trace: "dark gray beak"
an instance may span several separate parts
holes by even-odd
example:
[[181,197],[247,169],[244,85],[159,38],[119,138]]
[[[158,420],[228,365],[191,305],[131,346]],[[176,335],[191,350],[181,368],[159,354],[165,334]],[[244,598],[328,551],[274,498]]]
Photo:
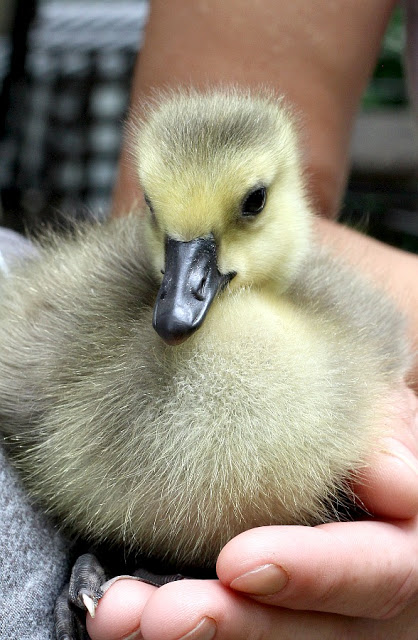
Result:
[[215,238],[211,235],[204,238],[197,238],[188,242],[177,241],[169,238],[166,241],[165,266],[164,277],[154,305],[153,326],[162,339],[170,345],[176,345],[185,340],[200,327],[213,300],[217,293],[234,277],[235,273],[221,274],[217,267],[217,250]]

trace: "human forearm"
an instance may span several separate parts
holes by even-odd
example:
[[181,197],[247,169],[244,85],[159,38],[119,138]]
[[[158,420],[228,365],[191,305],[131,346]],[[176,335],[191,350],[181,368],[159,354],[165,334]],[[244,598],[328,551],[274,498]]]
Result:
[[[346,179],[348,145],[352,121],[362,92],[373,67],[388,18],[395,3],[391,0],[346,0],[342,3],[324,0],[313,3],[297,0],[291,3],[279,3],[275,0],[265,0],[256,3],[245,0],[190,2],[186,0],[153,0],[144,46],[137,64],[132,87],[132,112],[140,110],[140,103],[154,88],[183,86],[204,87],[219,83],[253,87],[266,86],[284,95],[293,106],[301,125],[301,139],[305,167],[314,208],[321,214],[331,218],[336,214]],[[120,215],[128,211],[137,196],[136,180],[129,155],[124,151],[114,199],[114,212]]]

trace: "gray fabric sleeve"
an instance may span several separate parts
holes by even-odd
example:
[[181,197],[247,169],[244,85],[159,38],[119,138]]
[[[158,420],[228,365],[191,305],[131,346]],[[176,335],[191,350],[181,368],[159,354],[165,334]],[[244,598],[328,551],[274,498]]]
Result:
[[[21,484],[20,478],[7,460],[4,450],[0,444],[0,640],[51,640],[55,637],[53,630],[53,610],[55,601],[67,578],[69,567],[67,544],[63,536],[58,533],[42,512],[31,504]],[[13,261],[21,259],[36,252],[32,244],[21,236],[8,230],[0,229],[0,272],[7,276],[8,268]]]
[[0,640],[51,640],[55,637],[53,630],[53,610],[55,601],[65,582],[68,572],[68,563],[65,539],[55,530],[42,513],[31,505],[21,485],[20,480],[6,458],[3,450],[0,450]]

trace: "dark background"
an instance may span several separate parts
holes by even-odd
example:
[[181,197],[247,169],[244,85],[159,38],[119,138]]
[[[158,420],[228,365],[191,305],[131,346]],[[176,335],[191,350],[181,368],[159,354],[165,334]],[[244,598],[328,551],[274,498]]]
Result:
[[[2,0],[0,11],[0,223],[20,231],[72,217],[105,216],[108,210],[121,142],[134,62],[141,43],[148,10],[147,0],[30,0]],[[405,38],[404,16],[400,7],[393,15],[373,77],[363,99],[352,142],[352,169],[341,216],[343,221],[388,242],[418,253],[418,142],[408,101],[402,56]]]

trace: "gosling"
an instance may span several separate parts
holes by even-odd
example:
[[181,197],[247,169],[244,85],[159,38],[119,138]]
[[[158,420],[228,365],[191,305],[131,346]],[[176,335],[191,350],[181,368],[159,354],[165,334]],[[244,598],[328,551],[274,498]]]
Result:
[[340,502],[353,503],[349,481],[362,471],[382,431],[385,395],[403,381],[409,362],[403,318],[384,295],[314,243],[311,230],[313,213],[306,194],[292,116],[283,103],[272,95],[233,90],[163,93],[148,109],[143,122],[129,130],[140,183],[147,207],[124,218],[84,227],[64,240],[49,237],[39,248],[40,256],[17,267],[1,282],[0,335],[0,425],[30,493],[68,530],[99,544],[118,545],[177,566],[212,567],[225,542],[242,531],[259,525],[284,524],[315,525],[338,517]]

